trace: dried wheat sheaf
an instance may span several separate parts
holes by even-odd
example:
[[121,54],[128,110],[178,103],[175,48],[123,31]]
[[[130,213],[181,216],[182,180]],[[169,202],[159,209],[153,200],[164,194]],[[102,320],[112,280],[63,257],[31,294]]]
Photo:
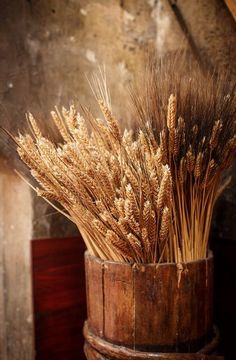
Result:
[[199,259],[207,256],[208,239],[214,204],[225,183],[221,173],[231,164],[236,149],[235,108],[235,99],[233,91],[228,91],[222,80],[216,80],[210,75],[201,76],[200,71],[191,71],[191,77],[171,70],[166,63],[165,67],[155,64],[150,67],[143,89],[138,96],[134,93],[133,98],[140,122],[139,129],[122,131],[117,120],[112,113],[106,92],[100,90],[95,94],[104,119],[95,118],[86,108],[82,117],[73,106],[51,113],[54,122],[62,137],[62,142],[56,144],[44,137],[32,115],[27,115],[33,135],[19,135],[16,140],[20,157],[31,170],[32,175],[40,185],[36,190],[38,194],[57,207],[55,201],[61,205],[60,211],[78,226],[90,253],[103,259],[118,261],[150,263],[157,262],[179,262]]

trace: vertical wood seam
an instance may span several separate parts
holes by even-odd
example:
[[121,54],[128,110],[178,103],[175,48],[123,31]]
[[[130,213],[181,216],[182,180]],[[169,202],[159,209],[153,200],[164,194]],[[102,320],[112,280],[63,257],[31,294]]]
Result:
[[87,256],[84,257],[85,269],[85,275],[86,281],[85,279],[86,293],[87,310],[87,318],[90,319],[90,307],[89,292],[89,288],[88,273],[88,269],[89,263],[88,265],[88,260]]
[[209,289],[208,291],[208,262],[206,258],[205,263],[205,276],[206,280],[205,285],[205,327],[204,331],[205,335],[205,343],[207,343],[208,337],[209,336],[207,326],[208,328],[208,309],[206,309],[207,307],[208,293]]
[[135,351],[136,345],[136,311],[135,294],[135,265],[136,264],[132,265],[132,275],[133,291],[133,348]]
[[103,324],[102,328],[103,334],[102,333],[103,337],[105,333],[105,286],[104,282],[105,270],[104,262],[102,262],[102,269],[101,267],[102,273],[102,297],[103,313]]
[[178,352],[179,344],[179,321],[180,315],[179,317],[180,306],[179,295],[180,287],[180,283],[182,274],[180,272],[180,280],[178,279],[179,275],[179,273],[178,275],[179,270],[177,266],[179,265],[177,263],[176,265],[176,269],[177,283],[176,292],[177,290],[176,297],[177,314],[176,317],[176,343],[175,348],[176,352]]

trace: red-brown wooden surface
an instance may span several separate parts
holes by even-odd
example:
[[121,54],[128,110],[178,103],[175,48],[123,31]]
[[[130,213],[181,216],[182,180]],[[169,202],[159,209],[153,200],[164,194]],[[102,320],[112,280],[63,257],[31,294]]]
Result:
[[83,345],[84,341],[82,331],[84,321],[86,318],[86,301],[84,271],[84,252],[85,248],[81,239],[75,238],[65,238],[61,239],[52,239],[32,240],[32,247],[33,288],[35,333],[35,347],[37,360],[82,360],[86,359],[83,353]]
[[[133,272],[131,264],[122,264],[122,271],[120,271],[120,264],[107,261],[104,267],[104,301],[99,306],[103,305],[104,317],[103,319],[104,323],[104,337],[110,341],[119,344],[133,344],[133,335],[135,326],[134,323],[133,298]],[[88,278],[92,283],[93,279]]]
[[[33,240],[32,245],[33,279],[35,314],[35,342],[37,355],[36,360],[62,360],[66,360],[75,359],[80,360],[85,359],[83,352],[83,339],[81,330],[83,321],[86,317],[85,300],[85,291],[83,269],[83,254],[84,246],[82,242],[77,239],[44,239],[42,240]],[[236,313],[235,309],[236,295],[236,263],[235,259],[236,247],[236,241],[218,240],[213,241],[212,246],[214,250],[215,262],[215,294],[214,298],[215,306],[215,321],[219,326],[221,337],[221,350],[225,355],[226,360],[236,360],[235,339],[235,333]],[[70,276],[74,279],[74,282],[69,281],[76,291],[68,288],[69,284],[60,284],[60,278],[55,271],[53,276],[52,269],[65,271],[69,265],[71,268]],[[48,297],[53,299],[48,302],[55,301],[49,312],[47,309]],[[69,305],[68,301],[66,306],[59,303],[63,303],[68,296],[72,299]],[[64,293],[66,297],[57,295]],[[54,309],[55,303],[57,304],[57,310]]]
[[86,276],[91,276],[96,281],[92,282],[86,281],[87,307],[87,311],[88,317],[91,321],[90,320],[90,325],[96,335],[103,336],[103,309],[100,305],[103,301],[103,274],[102,261],[98,258],[96,262],[93,267],[89,261],[88,263],[88,259],[86,256],[85,260],[86,264],[86,269],[87,273]]
[[[213,322],[209,324],[209,320],[213,311],[212,295],[208,289],[213,280],[213,276],[209,276],[209,269],[213,267],[213,259],[211,255],[209,259],[185,263],[181,269],[175,264],[158,264],[134,265],[101,260],[87,253],[86,258],[87,299],[88,303],[88,333],[91,333],[90,340],[94,334],[99,347],[102,340],[105,351],[102,355],[108,355],[107,359],[116,359],[113,353],[117,351],[120,355],[121,348],[116,349],[117,344],[129,349],[134,350],[136,359],[136,352],[143,351],[148,357],[151,352],[161,353],[178,352],[194,353],[213,341]],[[100,296],[95,298],[96,294],[94,290],[98,288],[98,281]],[[130,359],[131,354],[125,354],[125,359]],[[115,348],[110,351],[106,347],[110,349],[110,345]],[[191,316],[184,316],[187,311]],[[93,307],[97,311],[91,311]],[[86,340],[89,341],[86,335]]]

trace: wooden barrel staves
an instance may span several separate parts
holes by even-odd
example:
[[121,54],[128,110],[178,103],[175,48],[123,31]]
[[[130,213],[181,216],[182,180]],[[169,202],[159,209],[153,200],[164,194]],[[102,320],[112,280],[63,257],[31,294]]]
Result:
[[125,359],[163,359],[181,360],[206,359],[211,358],[207,354],[213,353],[218,339],[213,330],[213,258],[211,254],[207,259],[179,264],[166,263],[160,264],[133,264],[104,261],[86,253],[85,258],[87,302],[88,319],[84,325],[85,351],[88,360]]

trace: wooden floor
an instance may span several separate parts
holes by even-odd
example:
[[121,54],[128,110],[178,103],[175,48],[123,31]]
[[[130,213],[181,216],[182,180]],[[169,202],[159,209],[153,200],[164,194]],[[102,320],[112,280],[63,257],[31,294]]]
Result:
[[[33,285],[35,323],[35,338],[36,360],[81,360],[85,359],[83,352],[83,342],[82,329],[83,323],[86,317],[86,307],[84,273],[84,265],[83,254],[85,249],[81,239],[73,238],[68,239],[54,239],[32,240],[32,249]],[[214,296],[215,308],[215,316],[216,322],[219,326],[221,334],[221,341],[220,352],[225,354],[225,360],[236,360],[235,335],[236,313],[236,263],[235,259],[236,249],[236,241],[218,240],[213,243],[215,262],[215,292]]]
[[83,352],[83,338],[82,331],[83,323],[86,317],[85,283],[84,278],[84,259],[83,261],[84,247],[83,242],[76,238],[68,239],[54,239],[32,240],[33,283],[35,323],[35,338],[36,360],[81,360],[85,359]]

